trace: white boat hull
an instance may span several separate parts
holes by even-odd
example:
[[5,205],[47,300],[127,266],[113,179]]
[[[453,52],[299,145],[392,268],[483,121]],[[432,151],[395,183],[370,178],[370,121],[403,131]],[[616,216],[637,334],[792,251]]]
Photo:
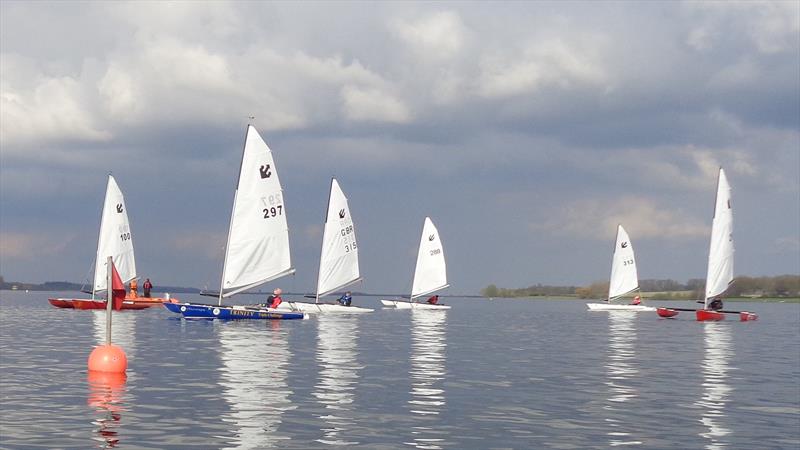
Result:
[[287,312],[292,311],[297,311],[314,314],[315,313],[322,313],[326,314],[330,313],[341,314],[356,314],[372,312],[375,311],[373,309],[355,306],[345,306],[337,304],[323,303],[297,302],[293,301],[284,301],[278,306],[277,311],[283,311]]
[[590,311],[632,311],[637,312],[656,311],[657,308],[643,305],[620,304],[604,303],[588,303],[587,306]]
[[446,310],[452,308],[449,305],[421,303],[405,301],[401,300],[381,300],[382,305],[385,307],[393,307],[399,309],[431,310]]

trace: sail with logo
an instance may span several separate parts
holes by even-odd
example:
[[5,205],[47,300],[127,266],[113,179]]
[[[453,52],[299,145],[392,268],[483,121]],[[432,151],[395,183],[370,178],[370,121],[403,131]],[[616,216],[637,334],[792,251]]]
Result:
[[224,259],[220,291],[213,295],[218,298],[217,305],[186,303],[167,305],[169,310],[189,318],[250,319],[293,319],[304,318],[303,314],[281,312],[257,305],[226,306],[221,303],[223,299],[292,273],[287,220],[284,206],[283,193],[271,150],[253,126],[248,125],[232,211]]
[[[87,310],[96,309],[106,309],[106,300],[100,296],[107,291],[107,259],[110,255],[123,283],[128,283],[137,278],[133,241],[126,203],[122,192],[113,176],[109,174],[101,218],[96,257],[94,265],[94,279],[90,299],[62,298],[49,298],[48,300],[54,307]],[[145,309],[170,300],[161,298],[138,297],[133,288],[122,303],[122,309]]]
[[403,309],[450,309],[450,306],[438,303],[438,296],[433,296],[425,303],[414,301],[416,299],[433,293],[450,286],[447,281],[445,255],[438,231],[430,218],[426,217],[424,221],[419,247],[411,293],[409,300],[381,300],[382,306]]
[[349,301],[345,301],[347,296],[340,297],[341,301],[336,303],[321,302],[320,298],[341,290],[362,280],[359,269],[358,248],[354,226],[347,199],[336,179],[332,177],[331,182],[327,212],[323,235],[315,302],[288,301],[279,305],[279,310],[301,311],[311,313],[359,313],[372,312],[373,309],[355,306]]
[[612,268],[610,277],[608,299],[603,303],[588,303],[587,307],[593,311],[623,310],[628,311],[655,311],[655,308],[646,306],[640,304],[640,296],[636,295],[630,304],[627,296],[639,289],[638,277],[633,247],[628,234],[622,225],[618,225],[617,234],[612,261]]

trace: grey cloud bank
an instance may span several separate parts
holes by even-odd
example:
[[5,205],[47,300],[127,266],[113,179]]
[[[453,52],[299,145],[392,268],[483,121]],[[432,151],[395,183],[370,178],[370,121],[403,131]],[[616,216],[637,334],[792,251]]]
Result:
[[800,7],[796,2],[386,3],[320,3],[196,2],[157,3],[5,2],[0,3],[0,269],[5,278],[35,281],[84,278],[92,263],[106,173],[113,172],[127,198],[140,273],[164,284],[201,286],[217,284],[245,125],[249,115],[274,152],[284,186],[297,275],[283,286],[306,291],[314,287],[329,178],[336,175],[349,198],[359,237],[366,290],[403,292],[410,289],[417,236],[425,214],[436,220],[447,253],[452,292],[474,292],[487,284],[523,286],[533,283],[586,283],[607,278],[615,225],[622,221],[635,243],[642,277],[685,279],[704,276],[717,166],[725,166],[733,187],[737,275],[800,273]]

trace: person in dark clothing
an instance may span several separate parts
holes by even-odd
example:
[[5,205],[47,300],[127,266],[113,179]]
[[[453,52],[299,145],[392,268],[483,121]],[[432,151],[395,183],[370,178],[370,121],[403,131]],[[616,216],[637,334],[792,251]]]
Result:
[[151,297],[151,290],[153,286],[149,278],[147,278],[143,285],[144,297],[149,298]]
[[352,298],[351,293],[352,292],[348,291],[342,295],[337,301],[337,302],[343,306],[351,306]]
[[433,295],[435,296],[430,297],[427,301],[428,304],[435,305],[438,303],[439,296],[437,295]]
[[718,311],[722,309],[723,307],[723,303],[721,298],[719,297],[714,297],[708,304],[708,308],[709,310]]

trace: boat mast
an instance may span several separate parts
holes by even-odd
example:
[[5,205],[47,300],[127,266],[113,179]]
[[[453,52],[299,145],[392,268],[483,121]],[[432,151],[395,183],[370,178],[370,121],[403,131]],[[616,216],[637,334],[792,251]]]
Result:
[[[105,209],[107,201],[108,189],[108,185],[111,181],[107,181],[107,187],[103,202],[103,207],[101,210],[101,216],[100,227],[98,231],[98,238],[96,254],[95,263],[94,277],[92,281],[92,300],[94,300],[96,295],[96,280],[98,275],[97,272],[97,263],[101,256],[99,255],[100,247],[101,234],[103,229],[103,221],[105,214]],[[107,177],[111,178],[113,173],[109,172]]]
[[[229,229],[226,241],[223,264],[218,301],[218,305],[222,305],[223,291],[226,267],[227,267],[228,248],[232,229],[233,221],[236,205],[236,201],[238,194],[238,190],[245,151],[247,143],[247,138],[251,125],[248,121],[240,163],[239,174],[237,177],[236,188],[234,195],[233,204],[231,211],[231,216],[229,222]],[[253,119],[252,115],[249,119]]]
[[316,291],[315,298],[315,304],[319,302],[319,284],[321,276],[322,262],[322,254],[324,250],[325,242],[325,231],[327,227],[327,221],[330,208],[331,199],[333,183],[336,177],[332,177],[329,189],[329,200],[326,209],[325,217],[324,221],[322,241],[321,245],[320,258],[318,270],[318,278]]
[[720,166],[718,173],[718,179],[716,184],[715,195],[713,206],[712,223],[712,227],[710,239],[709,254],[709,258],[707,266],[706,288],[704,294],[704,309],[708,309],[708,297],[706,294],[708,291],[708,285],[709,279],[708,272],[708,268],[710,268],[711,262],[710,258],[711,256],[711,246],[713,242],[714,230],[714,219],[716,218],[717,202],[719,194],[720,186],[720,181],[722,166]]

